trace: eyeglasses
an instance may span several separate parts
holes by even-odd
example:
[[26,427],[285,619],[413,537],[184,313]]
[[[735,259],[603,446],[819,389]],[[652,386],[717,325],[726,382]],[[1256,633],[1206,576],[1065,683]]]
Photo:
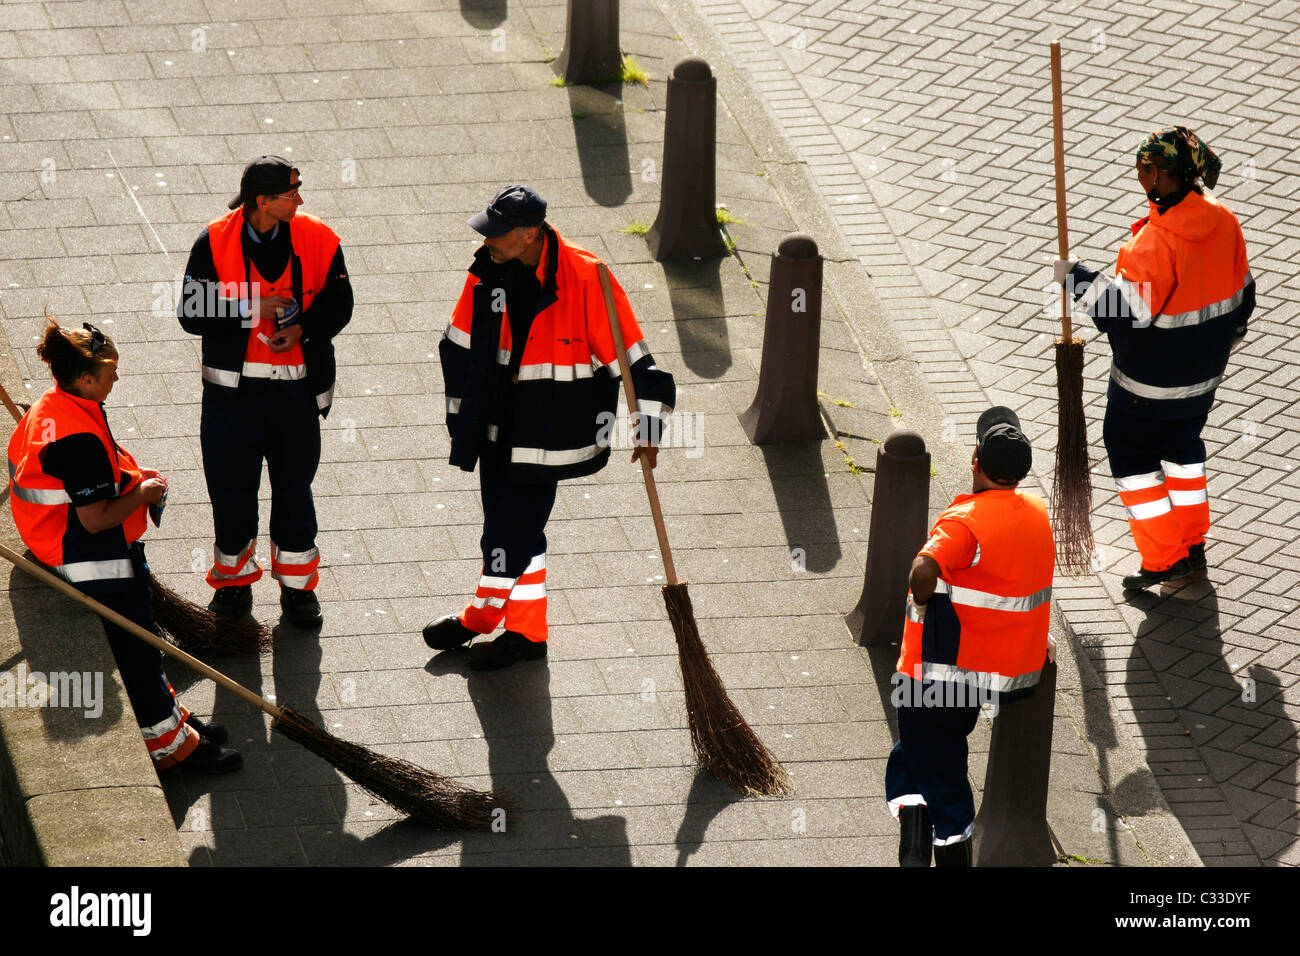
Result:
[[289,192],[277,195],[273,199],[284,199],[295,200],[300,198],[299,189],[295,188]]
[[102,332],[88,322],[83,322],[83,328],[91,333],[91,354],[93,355],[106,346],[107,340]]

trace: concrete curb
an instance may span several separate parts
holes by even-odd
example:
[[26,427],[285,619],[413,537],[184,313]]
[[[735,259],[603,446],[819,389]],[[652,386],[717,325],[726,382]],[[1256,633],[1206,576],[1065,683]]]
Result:
[[[12,568],[0,586],[8,600],[0,600],[0,673],[17,684],[19,676],[56,670],[103,675],[102,715],[92,717],[74,707],[0,706],[0,858],[8,865],[93,866],[183,866],[187,864],[159,780],[141,743],[140,732],[104,633],[94,616]],[[28,397],[7,337],[0,328],[0,381],[17,402]],[[0,540],[19,553],[25,551],[6,502],[0,522]]]

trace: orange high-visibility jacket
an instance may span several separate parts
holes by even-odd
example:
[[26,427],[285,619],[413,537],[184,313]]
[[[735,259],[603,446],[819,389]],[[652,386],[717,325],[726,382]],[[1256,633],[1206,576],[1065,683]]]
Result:
[[1043,500],[1015,489],[993,489],[957,497],[937,521],[956,521],[967,527],[977,542],[975,562],[970,568],[948,571],[925,606],[924,619],[909,595],[898,672],[918,680],[961,681],[1008,696],[1026,692],[1037,684],[1046,653],[1055,554],[1051,526]]
[[[299,211],[289,225],[292,254],[283,274],[271,281],[261,276],[243,251],[242,236],[246,222],[242,206],[208,225],[208,237],[219,282],[227,289],[240,288],[239,298],[248,299],[280,295],[296,297],[304,313],[327,281],[329,267],[340,242],[338,235],[318,218]],[[247,341],[236,344],[214,336],[203,337],[203,380],[218,386],[237,388],[241,377],[293,380],[307,378],[309,361],[304,355],[303,342],[286,352],[274,353],[267,342],[277,333],[275,319],[252,316],[247,321],[250,328]],[[331,368],[328,383],[320,382],[320,393],[316,395],[318,408],[326,411],[332,402],[333,377]]]
[[142,479],[141,470],[131,455],[114,442],[101,405],[71,394],[56,386],[48,391],[23,415],[9,443],[10,499],[17,531],[36,557],[73,583],[106,582],[134,577],[126,547],[140,538],[146,529],[147,506],[142,504],[119,526],[92,535],[81,524],[62,480],[44,473],[40,452],[54,441],[85,432],[99,438],[111,463],[118,496],[128,493]]

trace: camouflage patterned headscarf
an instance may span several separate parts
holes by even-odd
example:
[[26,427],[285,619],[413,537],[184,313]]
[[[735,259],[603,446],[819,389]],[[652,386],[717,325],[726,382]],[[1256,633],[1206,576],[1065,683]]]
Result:
[[1221,167],[1221,162],[1215,153],[1190,130],[1182,126],[1175,126],[1151,133],[1137,149],[1138,161],[1155,161],[1157,165],[1167,169],[1189,185],[1199,176],[1207,188],[1214,189]]

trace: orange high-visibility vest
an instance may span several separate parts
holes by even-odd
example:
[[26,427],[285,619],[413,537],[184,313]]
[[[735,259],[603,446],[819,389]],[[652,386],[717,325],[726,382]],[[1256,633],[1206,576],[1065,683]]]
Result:
[[[1050,617],[1050,600],[1055,557],[1052,533],[1044,502],[1036,496],[1013,489],[994,489],[957,497],[937,521],[960,521],[977,541],[976,562],[969,568],[951,571],[948,578],[940,579],[922,617],[909,596],[898,671],[917,680],[962,681],[1003,694],[1026,690],[1036,685],[1045,659]],[[956,615],[947,612],[946,601]]]
[[[251,259],[244,256],[242,238],[246,221],[241,207],[208,225],[210,245],[219,282],[228,287],[230,283],[246,283],[240,289],[239,297],[253,301],[260,297],[293,296],[293,256],[298,259],[301,269],[300,310],[305,312],[326,282],[328,268],[339,245],[339,237],[318,218],[299,211],[289,225],[292,255],[282,274],[272,280],[261,276]],[[277,333],[275,318],[252,316],[248,320],[252,324],[241,375],[248,377],[293,380],[306,378],[306,366],[300,342],[288,351],[277,353],[271,350],[269,342]],[[238,374],[228,382],[216,383],[238,385]]]
[[[141,538],[146,528],[147,504],[136,508],[120,526],[93,536],[97,544],[103,540],[107,550],[90,556],[67,547],[72,502],[62,480],[44,473],[40,457],[42,449],[57,440],[83,433],[95,435],[102,443],[111,466],[118,496],[126,494],[142,480],[141,470],[132,456],[113,441],[101,406],[96,402],[75,396],[56,386],[48,391],[24,414],[9,443],[10,497],[15,523],[22,539],[35,556],[73,583],[134,577],[126,546]],[[121,534],[119,555],[111,542],[103,537]]]

